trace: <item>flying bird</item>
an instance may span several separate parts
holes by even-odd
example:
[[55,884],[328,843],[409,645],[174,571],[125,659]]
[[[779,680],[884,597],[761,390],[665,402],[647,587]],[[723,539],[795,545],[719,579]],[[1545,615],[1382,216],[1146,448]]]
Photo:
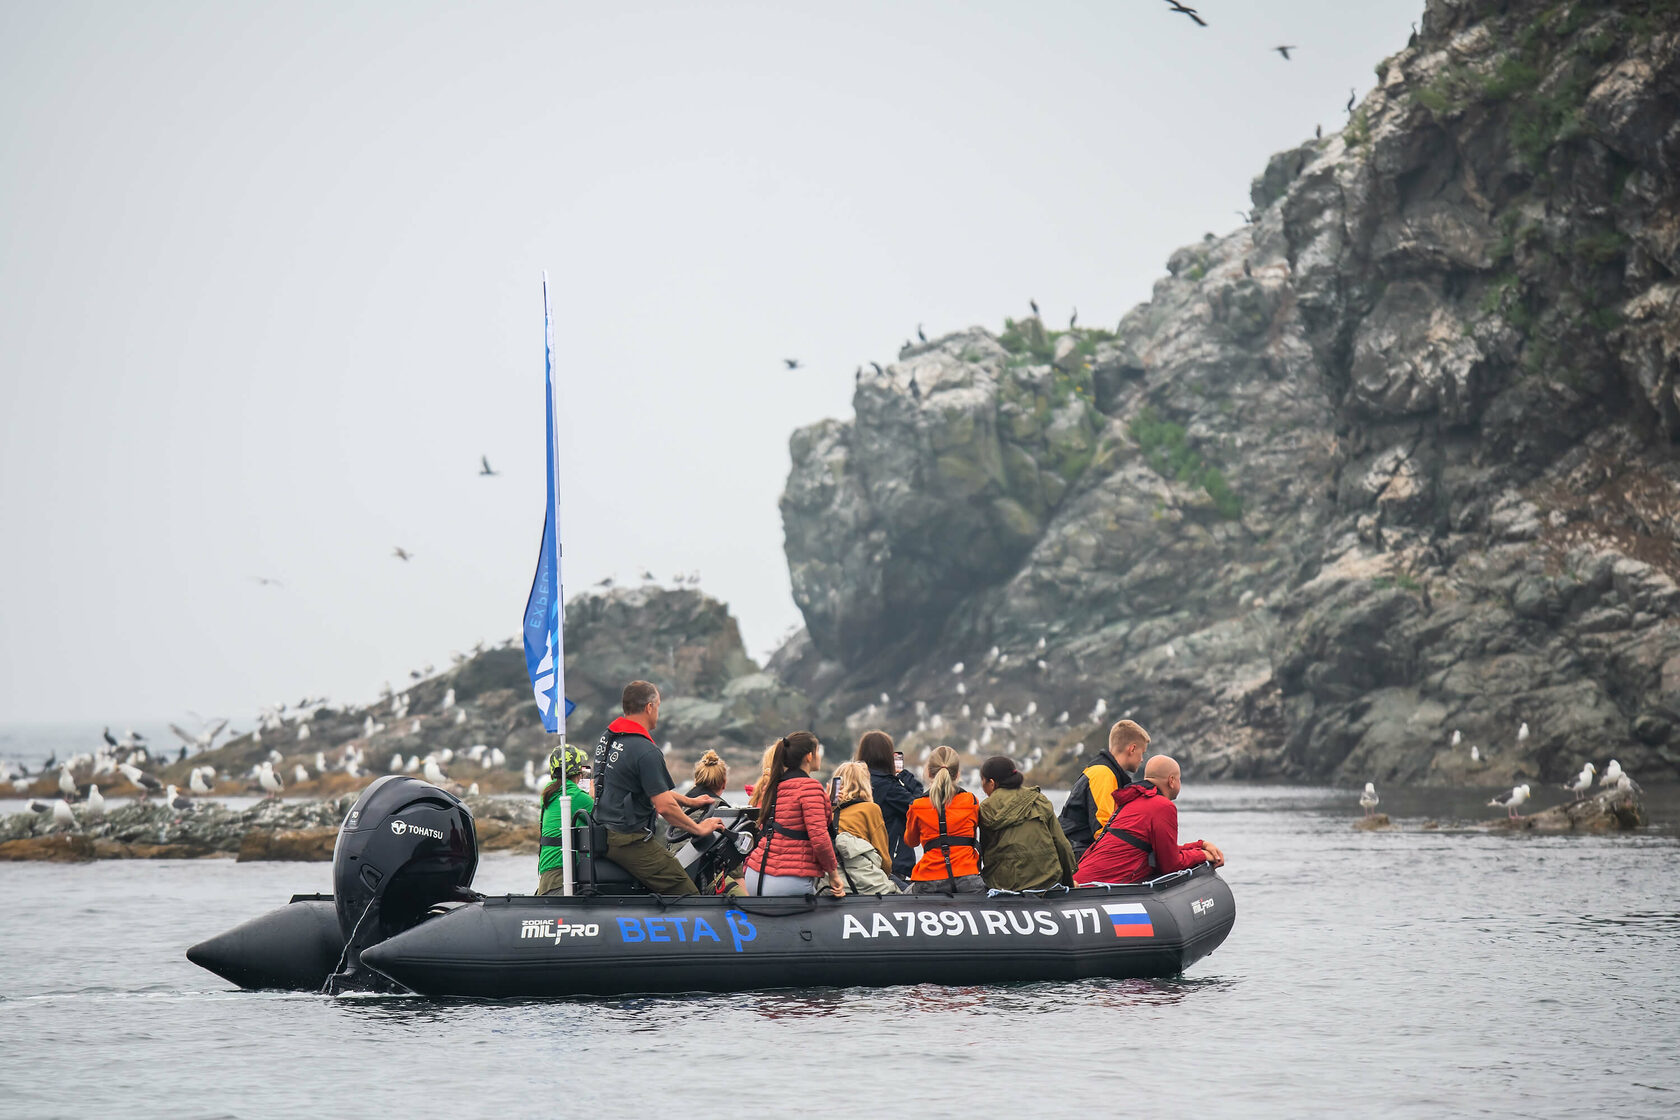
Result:
[[1206,27],[1209,25],[1199,15],[1196,9],[1185,6],[1177,0],[1166,0],[1171,10],[1176,13],[1184,14],[1200,27]]
[[1280,54],[1286,61],[1290,59],[1289,52],[1294,49],[1299,49],[1293,45],[1280,45],[1273,48],[1273,50]]
[[494,470],[488,460],[487,455],[481,455],[481,467],[478,473],[480,476],[487,477],[497,476],[500,472]]
[[252,580],[260,586],[269,587],[284,587],[283,583],[278,579],[270,577],[260,576],[252,576]]
[[413,554],[398,545],[393,550],[392,555],[396,558],[405,562],[411,560]]
[[801,362],[797,359],[790,359],[784,358],[783,360],[786,367],[789,371],[801,368]]
[[1372,782],[1367,782],[1358,802],[1367,817],[1371,816],[1375,808],[1380,801]]

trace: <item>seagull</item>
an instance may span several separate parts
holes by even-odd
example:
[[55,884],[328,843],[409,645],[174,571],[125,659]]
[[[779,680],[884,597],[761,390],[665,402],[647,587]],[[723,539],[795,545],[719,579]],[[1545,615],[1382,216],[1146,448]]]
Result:
[[1315,124],[1315,140],[1322,140],[1322,124]]
[[1529,726],[1525,720],[1521,724],[1517,733],[1517,742],[1521,743],[1527,740],[1530,736],[1530,731]]
[[411,560],[413,554],[409,552],[400,546],[394,547],[392,555],[396,558],[405,562]]
[[119,741],[112,735],[108,726],[103,729],[102,735],[104,740],[110,747],[115,748],[119,746]]
[[1055,723],[1059,726],[1064,726],[1070,721],[1070,711],[1064,710],[1057,716]]
[[294,767],[293,777],[295,783],[300,784],[307,782],[309,779],[309,772],[301,763]]
[[1364,811],[1365,816],[1369,817],[1379,802],[1379,798],[1372,782],[1367,782],[1358,802]]
[[801,368],[801,362],[797,359],[790,359],[784,358],[783,360],[787,370],[791,371]]
[[1470,751],[1470,756],[1472,763],[1478,763],[1481,761],[1479,747],[1473,744]]
[[274,772],[272,763],[265,760],[258,775],[258,784],[267,792],[267,796],[271,798],[277,798],[284,787],[282,779]]
[[205,775],[200,768],[194,767],[189,775],[188,787],[193,793],[202,796],[211,793],[211,787],[208,783]]
[[1452,734],[1450,742],[1450,745],[1455,748],[1460,745],[1462,738],[1460,731],[1455,729]]
[[951,672],[956,675],[961,675],[963,672],[965,667],[964,662],[960,661],[954,664],[951,669]]
[[457,707],[455,715],[455,724],[460,725],[465,723],[467,719],[466,711]]
[[52,812],[54,823],[62,828],[74,827],[75,821],[73,812],[68,802],[60,800],[53,803]]
[[480,791],[478,783],[471,783],[467,791],[467,796],[476,797],[480,795]]
[[1575,793],[1577,802],[1582,799],[1586,791],[1592,787],[1595,768],[1593,764],[1589,762],[1584,765],[1574,782],[1562,787],[1567,790]]
[[36,799],[30,799],[27,804],[28,811],[38,814],[44,814],[52,811],[52,806],[49,804]]
[[1299,49],[1293,45],[1281,45],[1271,48],[1281,55],[1286,62],[1290,59],[1289,52],[1294,49]]
[[129,764],[119,764],[118,768],[131,784],[139,788],[143,799],[155,792],[162,791],[163,785],[155,778],[142,772],[137,768]]
[[1201,18],[1195,9],[1185,6],[1177,0],[1166,0],[1173,12],[1184,14],[1200,27],[1208,27],[1206,21]]
[[1603,786],[1616,786],[1624,776],[1624,772],[1618,760],[1612,758],[1607,765],[1598,783]]
[[1491,807],[1507,807],[1509,819],[1514,819],[1518,817],[1517,808],[1529,799],[1530,793],[1530,787],[1526,784],[1514,786],[1508,798],[1502,799],[1494,798],[1487,803]]
[[1090,715],[1088,722],[1095,723],[1101,720],[1108,710],[1107,699],[1099,698],[1096,702]]
[[389,767],[389,771],[393,773],[401,772],[404,768],[404,759],[400,752],[393,755]]
[[77,788],[68,766],[64,765],[60,770],[57,785],[67,799],[76,796]]
[[276,578],[263,576],[251,576],[252,580],[260,586],[269,587],[283,587],[284,585],[282,581]]
[[1077,322],[1077,308],[1075,307],[1072,311],[1069,322],[1069,330],[1075,329]]
[[416,755],[410,755],[404,768],[405,772],[412,773],[419,771],[421,767],[420,758]]
[[435,785],[442,785],[447,781],[447,777],[437,763],[429,757],[424,764],[423,771],[425,779]]
[[481,467],[478,473],[480,476],[487,477],[497,476],[500,472],[494,470],[488,460],[487,455],[481,455]]
[[166,790],[166,804],[177,812],[184,812],[190,810],[193,806],[191,799],[181,795],[176,786],[170,784]]
[[1040,315],[1039,306],[1034,298],[1029,298],[1029,305],[1035,318]]
[[1356,100],[1356,90],[1350,88],[1350,95],[1345,107],[1345,112],[1351,115],[1355,106]]
[[96,784],[90,786],[85,809],[85,814],[93,816],[103,816],[106,808],[105,801]]

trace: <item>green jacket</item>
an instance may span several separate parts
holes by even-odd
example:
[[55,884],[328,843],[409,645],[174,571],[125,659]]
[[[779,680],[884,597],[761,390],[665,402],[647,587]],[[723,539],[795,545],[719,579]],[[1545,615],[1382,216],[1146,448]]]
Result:
[[1035,787],[1024,786],[1013,790],[998,788],[981,803],[979,814],[979,847],[984,881],[989,888],[1018,891],[1045,889],[1059,883],[1071,886],[1076,863],[1069,843],[1047,798]]
[[[568,780],[564,792],[570,796],[574,824],[581,823],[579,817],[593,812],[594,798],[574,781]],[[563,818],[561,814],[561,797],[557,794],[542,811],[541,836],[557,838],[561,836]],[[561,868],[563,850],[558,846],[544,846],[539,849],[539,874]],[[553,782],[544,788],[544,796]]]

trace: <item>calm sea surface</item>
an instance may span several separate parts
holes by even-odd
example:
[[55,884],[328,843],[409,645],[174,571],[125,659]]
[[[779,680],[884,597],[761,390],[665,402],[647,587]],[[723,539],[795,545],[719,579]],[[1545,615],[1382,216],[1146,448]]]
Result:
[[[239,993],[184,960],[186,946],[307,891],[331,890],[327,865],[133,862],[70,866],[0,864],[0,1116],[631,1116],[681,1110],[683,1115],[1018,1116],[1680,1116],[1680,806],[1672,793],[1652,799],[1660,823],[1647,834],[1613,837],[1518,837],[1418,829],[1423,819],[1482,819],[1472,795],[1384,794],[1406,828],[1385,834],[1352,831],[1354,793],[1316,789],[1222,786],[1188,789],[1180,802],[1185,838],[1208,837],[1226,848],[1239,917],[1227,944],[1179,980],[820,990],[559,1003],[500,1003]],[[535,857],[487,855],[477,885],[490,893],[533,889]]]

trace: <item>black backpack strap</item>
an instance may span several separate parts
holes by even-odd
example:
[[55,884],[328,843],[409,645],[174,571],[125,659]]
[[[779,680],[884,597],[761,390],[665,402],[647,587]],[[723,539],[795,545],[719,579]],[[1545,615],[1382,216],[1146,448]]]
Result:
[[[1110,834],[1144,853],[1148,858],[1148,865],[1152,868],[1158,868],[1158,864],[1153,847],[1146,839],[1128,830],[1122,829],[1111,823],[1103,830],[1104,834]],[[1118,808],[1114,815],[1118,817]]]
[[951,838],[948,833],[945,806],[935,806],[939,830],[939,834],[936,838],[943,856],[945,865],[948,893],[952,895],[956,894],[954,871],[951,855]]

